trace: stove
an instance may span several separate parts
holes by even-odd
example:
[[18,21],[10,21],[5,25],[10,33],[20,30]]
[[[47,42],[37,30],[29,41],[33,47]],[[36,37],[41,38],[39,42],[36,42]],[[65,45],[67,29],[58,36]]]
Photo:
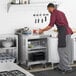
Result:
[[8,71],[0,72],[0,76],[25,76],[27,75],[22,72],[18,70],[11,70],[13,71]]
[[14,76],[26,76],[24,73],[18,70],[14,70],[9,72]]
[[0,63],[0,76],[35,76],[29,72],[18,65],[14,63],[8,62],[6,63]]
[[2,72],[0,72],[0,76],[13,76],[13,75],[6,71]]

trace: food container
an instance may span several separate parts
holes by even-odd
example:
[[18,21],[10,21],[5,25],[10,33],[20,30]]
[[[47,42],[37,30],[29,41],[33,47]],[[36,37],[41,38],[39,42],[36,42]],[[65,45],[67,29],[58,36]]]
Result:
[[11,40],[5,40],[2,42],[2,46],[6,48],[10,47],[14,44],[13,43]]

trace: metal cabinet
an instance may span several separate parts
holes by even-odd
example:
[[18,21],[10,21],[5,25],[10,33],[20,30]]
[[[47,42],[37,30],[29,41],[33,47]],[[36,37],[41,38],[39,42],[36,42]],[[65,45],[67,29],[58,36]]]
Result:
[[[2,55],[6,54],[5,55],[7,54],[15,58],[15,62],[18,63],[18,36],[16,35],[0,35],[0,54],[4,54]],[[12,46],[9,42],[10,38],[12,42]]]
[[46,64],[47,62],[47,51],[48,53],[47,48],[47,37],[42,37],[35,35],[37,36],[29,36],[23,35],[19,35],[19,60],[20,64],[27,64],[25,65],[29,66],[37,64]]
[[73,49],[73,54],[74,52],[73,56],[74,54],[73,58],[75,62],[76,60],[76,38],[74,38],[72,39],[73,43],[73,47],[72,45]]
[[[59,59],[58,48],[58,38],[54,37],[48,37],[48,62],[52,63],[52,67],[54,63],[59,63]],[[76,39],[74,39],[76,38],[72,39],[72,45],[71,43],[72,46],[68,49],[72,49],[73,57],[73,61],[76,61]],[[69,43],[69,45],[70,45],[70,44]]]
[[58,47],[58,38],[50,37],[48,37],[48,62],[54,63],[58,63],[59,61],[58,49],[57,45]]

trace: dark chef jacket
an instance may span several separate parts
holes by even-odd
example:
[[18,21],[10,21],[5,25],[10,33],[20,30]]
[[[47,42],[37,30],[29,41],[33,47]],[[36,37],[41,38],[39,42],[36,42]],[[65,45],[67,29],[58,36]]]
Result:
[[70,27],[69,27],[67,19],[64,13],[60,11],[55,9],[53,12],[54,13],[51,13],[50,21],[49,26],[53,27],[54,25],[55,24],[56,24],[58,31],[58,47],[66,47],[66,35],[70,34],[74,34],[73,33]]

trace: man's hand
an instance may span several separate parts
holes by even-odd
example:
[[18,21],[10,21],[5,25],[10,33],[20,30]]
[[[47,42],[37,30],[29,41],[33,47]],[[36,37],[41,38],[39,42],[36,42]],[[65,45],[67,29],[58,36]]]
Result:
[[41,34],[45,31],[47,31],[53,27],[50,26],[46,26],[45,28],[37,30],[33,30],[33,33],[37,34]]
[[76,29],[72,29],[73,33],[76,33]]
[[42,34],[44,31],[41,29],[37,30],[33,30],[33,33],[36,34]]
[[39,34],[42,34],[44,31],[41,29],[39,29]]
[[39,34],[41,34],[45,31],[47,31],[53,27],[50,26],[46,26],[45,28],[41,29],[39,29]]
[[73,31],[73,33],[76,33],[76,31]]

